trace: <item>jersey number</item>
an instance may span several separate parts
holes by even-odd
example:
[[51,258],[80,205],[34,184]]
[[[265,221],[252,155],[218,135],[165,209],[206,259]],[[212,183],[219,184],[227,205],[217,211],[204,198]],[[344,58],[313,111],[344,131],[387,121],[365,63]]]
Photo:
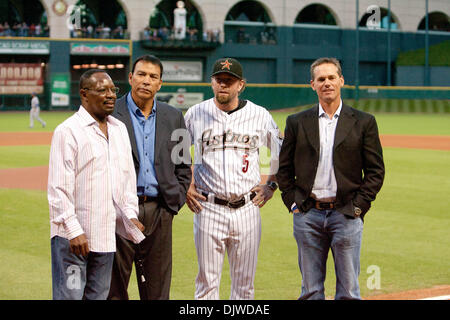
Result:
[[249,162],[247,158],[248,156],[248,154],[244,154],[243,159],[243,165],[242,170],[245,174],[248,170]]

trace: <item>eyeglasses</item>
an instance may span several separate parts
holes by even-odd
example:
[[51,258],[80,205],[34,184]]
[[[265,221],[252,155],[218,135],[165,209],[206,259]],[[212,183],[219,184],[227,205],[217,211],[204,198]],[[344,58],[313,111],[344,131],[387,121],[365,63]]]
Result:
[[97,92],[100,96],[105,96],[107,93],[109,91],[116,95],[118,94],[120,89],[117,87],[114,87],[110,88],[102,88],[98,89],[86,88],[82,88],[85,90],[89,90]]

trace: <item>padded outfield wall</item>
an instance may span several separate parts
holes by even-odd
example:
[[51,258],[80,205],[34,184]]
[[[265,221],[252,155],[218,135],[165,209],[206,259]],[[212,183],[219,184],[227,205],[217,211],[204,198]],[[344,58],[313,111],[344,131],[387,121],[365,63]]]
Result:
[[[346,86],[342,90],[342,98],[354,102],[358,98],[356,105],[363,109],[370,111],[403,112],[439,112],[450,113],[450,87],[393,87],[371,86],[360,86],[357,93],[355,86]],[[242,99],[248,99],[265,107],[270,110],[276,110],[288,108],[294,108],[311,105],[317,102],[317,95],[309,85],[267,84],[248,84],[241,96]],[[177,95],[184,96],[194,93],[201,93],[204,99],[212,98],[213,94],[209,83],[194,84],[188,83],[165,83],[161,89],[159,96],[162,98],[172,98],[171,102],[176,103]]]

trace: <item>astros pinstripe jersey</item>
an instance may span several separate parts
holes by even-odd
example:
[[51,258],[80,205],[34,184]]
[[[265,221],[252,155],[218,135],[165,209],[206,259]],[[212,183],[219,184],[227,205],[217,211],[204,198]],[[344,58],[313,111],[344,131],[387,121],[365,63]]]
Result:
[[216,107],[213,98],[191,107],[186,113],[185,118],[186,125],[191,135],[191,143],[195,145],[195,156],[194,179],[197,187],[205,192],[214,194],[218,197],[231,200],[240,197],[248,192],[260,182],[260,171],[259,148],[265,146],[271,150],[271,170],[273,174],[278,169],[276,165],[281,144],[281,140],[278,128],[269,112],[264,108],[248,101],[244,107],[230,114],[223,111]]
[[[256,270],[257,256],[261,235],[261,220],[258,206],[249,201],[250,191],[261,181],[259,149],[265,145],[271,152],[271,174],[276,174],[278,157],[281,141],[278,128],[269,112],[264,108],[249,101],[240,101],[238,107],[230,112],[226,112],[217,107],[213,98],[191,107],[185,115],[186,126],[191,135],[191,142],[195,147],[195,155],[194,180],[197,191],[208,195],[206,200],[201,203],[203,209],[194,216],[194,236],[199,266],[199,270],[196,280],[195,299],[219,299],[219,290],[222,267],[225,252],[227,251],[232,281],[230,299],[254,299],[254,279]],[[245,204],[234,209],[216,202],[215,198],[231,201],[240,201],[245,197]]]

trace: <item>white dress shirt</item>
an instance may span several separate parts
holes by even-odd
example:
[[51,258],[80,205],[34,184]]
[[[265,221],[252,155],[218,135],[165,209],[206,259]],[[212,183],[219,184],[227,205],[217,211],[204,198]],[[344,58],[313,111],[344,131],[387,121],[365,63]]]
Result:
[[336,127],[338,122],[338,120],[342,107],[342,100],[332,119],[330,119],[319,102],[319,125],[320,147],[319,163],[318,164],[317,170],[312,192],[316,199],[323,199],[332,197],[336,197],[337,185],[334,171],[333,158],[333,151]]
[[81,105],[79,111],[65,121],[56,128],[53,135],[51,146],[49,165],[48,190],[51,230],[51,237],[60,236],[70,240],[84,233],[87,238],[90,252],[116,252],[115,235],[117,226],[117,232],[136,243],[142,241],[145,237],[140,231],[129,219],[138,217],[138,201],[136,193],[136,177],[128,134],[124,124],[110,115],[107,119],[108,140],[104,135],[95,119]]

